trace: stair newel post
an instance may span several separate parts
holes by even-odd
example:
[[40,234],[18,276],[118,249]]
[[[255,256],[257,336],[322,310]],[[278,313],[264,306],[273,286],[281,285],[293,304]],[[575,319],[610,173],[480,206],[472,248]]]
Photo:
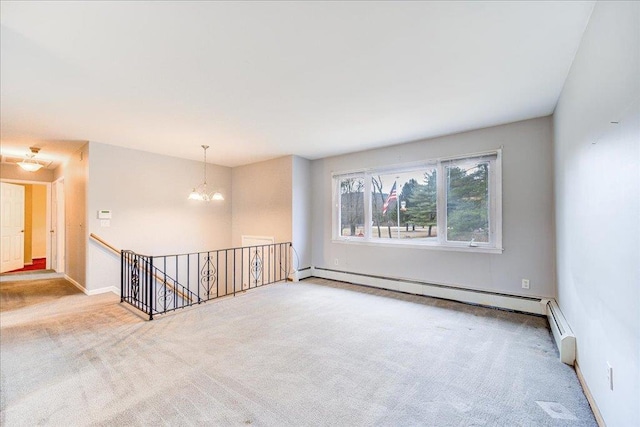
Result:
[[124,300],[124,293],[125,271],[124,267],[125,261],[124,259],[125,255],[124,251],[120,251],[121,265],[121,287],[120,291],[121,298],[120,302],[122,303]]
[[148,300],[149,316],[149,320],[153,320],[153,304],[154,300],[153,295],[153,256],[149,256],[148,282]]

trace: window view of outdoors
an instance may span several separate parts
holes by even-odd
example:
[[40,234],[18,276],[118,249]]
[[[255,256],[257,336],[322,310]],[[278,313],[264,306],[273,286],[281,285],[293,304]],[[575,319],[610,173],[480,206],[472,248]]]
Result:
[[364,237],[364,178],[358,177],[356,178],[344,178],[340,180],[341,205],[340,218],[341,225],[340,232],[340,236],[355,236]]
[[372,205],[372,238],[413,239],[430,239],[435,240],[437,236],[436,181],[436,167],[430,169],[382,175],[372,175],[371,197]]
[[[431,161],[420,166],[399,166],[395,169],[373,170],[336,177],[340,195],[338,237],[362,238],[367,241],[387,242],[391,239],[428,245],[441,245],[491,248],[501,243],[499,216],[495,217],[500,201],[490,196],[500,185],[496,177],[499,172],[498,152],[473,156]],[[438,201],[443,204],[438,209]]]
[[464,241],[489,242],[489,162],[479,163],[471,159],[465,162],[457,162],[453,165],[447,165],[444,169],[447,181],[447,241]]

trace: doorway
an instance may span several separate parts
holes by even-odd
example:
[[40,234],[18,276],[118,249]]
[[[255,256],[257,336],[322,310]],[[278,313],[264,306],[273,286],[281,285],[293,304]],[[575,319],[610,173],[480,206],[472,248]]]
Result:
[[[0,272],[10,274],[22,274],[26,272],[38,272],[55,271],[59,273],[64,272],[65,247],[64,242],[64,181],[60,179],[52,183],[30,181],[2,180],[2,211],[0,215],[3,221],[2,234],[2,266]],[[5,227],[4,224],[10,224],[12,227]]]
[[61,178],[52,183],[51,196],[51,225],[50,229],[51,261],[50,268],[60,273],[64,272],[65,260],[65,223],[64,200],[64,180]]

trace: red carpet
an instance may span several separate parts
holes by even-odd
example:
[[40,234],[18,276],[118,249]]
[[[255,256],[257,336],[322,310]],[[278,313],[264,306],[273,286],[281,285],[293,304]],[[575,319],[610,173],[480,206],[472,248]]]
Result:
[[37,259],[33,259],[33,264],[31,265],[27,265],[20,269],[9,271],[10,273],[17,272],[36,270],[42,270],[46,269],[46,258],[35,258]]

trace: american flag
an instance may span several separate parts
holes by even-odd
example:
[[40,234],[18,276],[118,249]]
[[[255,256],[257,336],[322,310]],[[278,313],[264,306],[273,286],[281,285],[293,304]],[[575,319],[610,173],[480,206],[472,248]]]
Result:
[[393,186],[386,200],[383,205],[383,215],[386,214],[388,208],[391,201],[397,201],[396,182],[394,182]]

